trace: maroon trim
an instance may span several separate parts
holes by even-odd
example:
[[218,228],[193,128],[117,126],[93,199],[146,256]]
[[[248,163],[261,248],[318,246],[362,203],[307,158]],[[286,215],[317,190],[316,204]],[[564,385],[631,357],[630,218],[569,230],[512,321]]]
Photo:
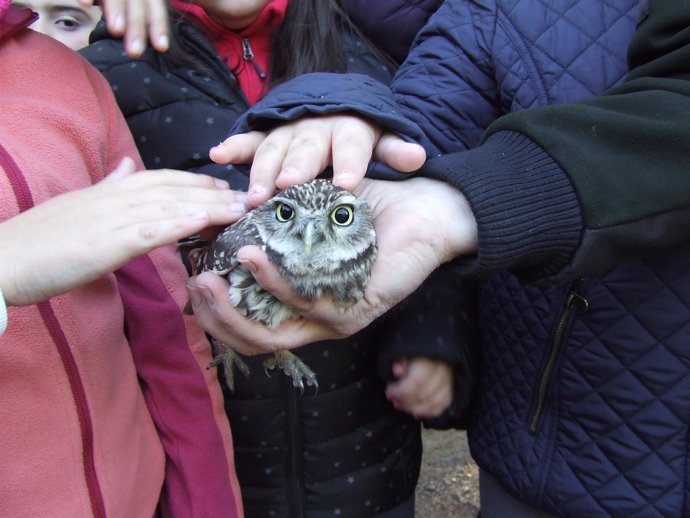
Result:
[[[224,441],[215,419],[212,399],[204,375],[188,342],[186,324],[181,311],[149,255],[142,255],[132,260],[115,272],[124,307],[129,342],[144,396],[159,433],[167,457],[165,482],[161,507],[163,511],[174,510],[175,516],[238,517],[241,503],[229,476],[229,468]],[[171,513],[163,512],[163,517]]]
[[27,8],[21,8],[10,5],[4,13],[0,13],[0,41],[4,38],[9,37],[32,24],[32,23],[38,19],[38,14]]
[[[87,398],[75,360],[70,347],[69,342],[62,329],[50,301],[44,301],[37,305],[44,323],[55,343],[68,378],[79,420],[83,449],[83,466],[93,514],[95,518],[106,518],[105,506],[95,467],[94,459],[93,428]],[[0,145],[0,164],[5,170],[12,186],[21,212],[31,209],[34,204],[29,186],[20,169],[9,153]]]

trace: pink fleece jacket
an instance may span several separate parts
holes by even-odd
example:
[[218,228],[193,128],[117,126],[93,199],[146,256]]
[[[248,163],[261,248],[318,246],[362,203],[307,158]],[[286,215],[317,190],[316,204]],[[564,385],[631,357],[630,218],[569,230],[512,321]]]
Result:
[[[149,518],[156,516],[209,518],[242,517],[240,494],[234,470],[231,436],[216,375],[205,368],[211,358],[210,347],[201,330],[180,311],[186,302],[184,266],[172,247],[164,247],[135,260],[118,271],[64,295],[33,306],[8,308],[9,326],[0,340],[0,516],[67,518],[94,517]],[[125,156],[140,158],[106,81],[80,56],[49,38],[28,29],[9,31],[0,16],[0,222],[67,190],[87,186],[102,179]],[[60,245],[60,228],[55,228],[55,247]],[[31,235],[26,235],[26,247],[31,247]]]

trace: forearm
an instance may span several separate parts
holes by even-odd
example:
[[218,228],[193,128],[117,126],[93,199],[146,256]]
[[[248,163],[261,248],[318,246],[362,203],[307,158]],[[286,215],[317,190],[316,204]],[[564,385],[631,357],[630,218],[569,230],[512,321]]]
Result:
[[464,274],[487,275],[504,270],[512,270],[531,280],[543,279],[556,275],[569,263],[579,242],[582,226],[578,200],[568,178],[559,166],[535,143],[521,134],[513,132],[500,132],[480,147],[469,151],[446,155],[429,160],[419,173],[452,184],[466,197],[476,220],[479,246],[476,255],[461,257],[454,265]]
[[[630,54],[633,70],[627,82],[592,100],[525,111],[503,117],[490,127],[479,150],[428,163],[424,173],[448,181],[465,194],[474,211],[479,228],[479,255],[467,268],[481,272],[510,269],[533,279],[565,280],[610,269],[624,261],[653,254],[688,241],[690,229],[686,223],[690,214],[690,179],[686,165],[690,160],[690,80],[685,68],[690,60],[690,47],[686,29],[690,24],[690,7],[686,3],[652,2],[650,13],[633,42]],[[506,135],[517,135],[530,152],[520,152],[506,140]],[[481,183],[493,185],[495,193]]]

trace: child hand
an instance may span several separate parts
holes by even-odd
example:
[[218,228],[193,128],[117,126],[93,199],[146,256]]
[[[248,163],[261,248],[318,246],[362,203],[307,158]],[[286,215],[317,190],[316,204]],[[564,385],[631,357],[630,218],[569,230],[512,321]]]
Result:
[[388,383],[386,390],[387,398],[392,402],[396,409],[404,411],[419,419],[439,417],[450,405],[453,397],[453,371],[450,365],[443,361],[422,357],[397,360],[393,365],[392,370],[397,381]]
[[125,158],[115,171],[99,183],[56,196],[0,223],[0,286],[8,305],[24,305],[37,303],[91,281],[118,268],[131,259],[160,246],[172,243],[211,225],[232,223],[244,213],[246,194],[227,190],[227,183],[207,176],[186,172],[166,170],[135,172],[135,163]]
[[410,143],[390,133],[384,133],[375,123],[353,115],[341,114],[335,115],[307,117],[279,126],[266,133],[256,131],[232,136],[210,150],[210,157],[214,162],[222,164],[232,163],[237,164],[252,163],[249,189],[250,205],[255,206],[265,201],[273,195],[276,187],[281,189],[313,179],[328,165],[333,165],[333,183],[350,191],[360,184],[372,157],[401,172],[412,172],[422,166],[426,158],[426,153],[420,145]]
[[[146,47],[146,40],[149,39],[153,47],[160,52],[167,51],[169,46],[169,32],[167,8],[165,0],[100,0],[109,32],[115,36],[123,36],[127,54],[131,57],[138,57],[143,53]],[[80,4],[86,8],[95,4],[95,0],[79,0]]]

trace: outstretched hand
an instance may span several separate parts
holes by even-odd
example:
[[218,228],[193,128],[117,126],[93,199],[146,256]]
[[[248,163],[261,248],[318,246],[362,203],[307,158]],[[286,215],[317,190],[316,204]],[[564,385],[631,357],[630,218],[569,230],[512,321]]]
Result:
[[[130,57],[138,57],[145,51],[147,38],[155,49],[161,52],[167,51],[169,47],[169,30],[166,0],[101,0],[101,4],[108,29],[111,34],[118,37],[123,37],[126,51]],[[89,7],[98,2],[94,0],[78,0],[83,7]]]
[[422,166],[426,158],[425,150],[419,145],[407,142],[392,134],[383,133],[377,125],[362,118],[347,114],[303,118],[277,127],[269,132],[251,132],[232,136],[210,150],[210,159],[221,164],[241,164],[252,163],[249,190],[249,202],[251,206],[257,206],[272,196],[276,188],[283,189],[291,185],[306,182],[316,177],[329,165],[333,165],[333,183],[350,191],[356,188],[363,179],[372,157],[400,172],[413,172]]
[[263,252],[257,247],[243,247],[237,256],[252,272],[258,283],[303,317],[283,322],[277,329],[271,330],[260,323],[246,319],[228,302],[228,284],[225,279],[208,272],[190,280],[188,286],[197,320],[206,331],[243,354],[256,354],[277,349],[293,348],[320,340],[342,338],[361,330],[413,292],[439,265],[460,255],[474,253],[478,247],[476,223],[465,198],[454,188],[444,183],[426,178],[413,178],[403,182],[364,180],[355,192],[371,205],[378,238],[379,253],[363,299],[345,310],[326,299],[309,302],[293,293]]
[[195,233],[210,225],[228,224],[238,219],[245,211],[246,194],[229,190],[225,182],[206,176],[185,172],[165,170],[134,173],[134,161],[126,158],[106,179],[92,186],[62,194],[0,223],[0,286],[8,305],[25,305],[39,302],[74,288],[118,268],[132,258]]

